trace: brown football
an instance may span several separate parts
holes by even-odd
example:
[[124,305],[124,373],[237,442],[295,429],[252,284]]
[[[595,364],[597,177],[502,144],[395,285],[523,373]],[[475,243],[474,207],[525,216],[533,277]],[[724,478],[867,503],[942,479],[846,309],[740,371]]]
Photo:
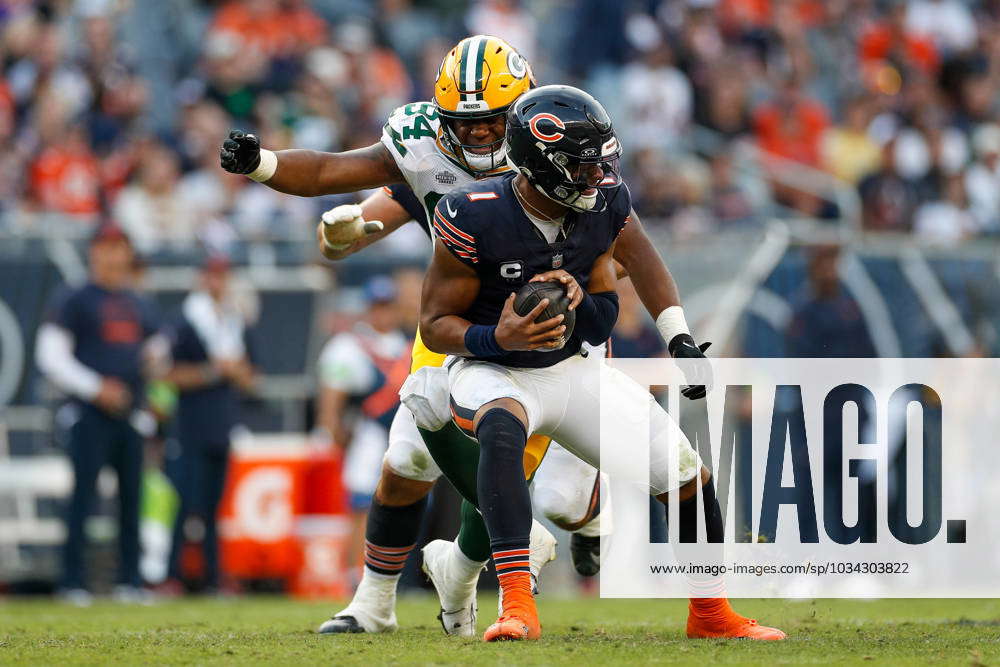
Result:
[[557,281],[547,281],[545,282],[529,282],[519,289],[515,296],[514,309],[516,313],[523,316],[530,312],[542,299],[549,298],[549,303],[536,319],[535,322],[541,322],[560,315],[564,315],[563,324],[567,327],[563,337],[567,340],[571,337],[574,329],[576,312],[568,310],[570,302],[563,285]]

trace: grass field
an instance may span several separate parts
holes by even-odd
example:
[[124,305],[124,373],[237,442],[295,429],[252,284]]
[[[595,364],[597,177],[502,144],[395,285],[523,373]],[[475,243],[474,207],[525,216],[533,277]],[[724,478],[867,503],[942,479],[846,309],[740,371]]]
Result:
[[[889,600],[860,602],[835,600],[793,602],[750,600],[739,601],[738,608],[788,632],[790,639],[780,643],[686,640],[683,635],[686,608],[682,600],[540,599],[544,635],[539,643],[493,644],[444,637],[436,620],[436,600],[420,597],[402,599],[398,612],[401,630],[391,635],[318,636],[312,632],[336,605],[266,597],[172,601],[149,607],[125,607],[106,601],[83,610],[47,601],[0,601],[0,663],[70,664],[147,663],[199,664],[236,663],[359,665],[404,664],[567,664],[588,666],[616,664],[740,664],[865,663],[905,664],[938,663],[976,665],[1000,663],[1000,600]],[[496,600],[481,596],[480,632],[491,619]]]

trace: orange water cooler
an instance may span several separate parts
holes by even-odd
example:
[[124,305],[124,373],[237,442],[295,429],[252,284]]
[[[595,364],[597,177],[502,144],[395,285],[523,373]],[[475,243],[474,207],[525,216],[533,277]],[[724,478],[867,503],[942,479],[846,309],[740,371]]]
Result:
[[226,487],[220,509],[219,526],[222,567],[226,575],[240,579],[281,579],[292,594],[303,597],[344,597],[350,594],[350,584],[341,560],[349,534],[347,495],[341,481],[341,461],[330,448],[319,449],[310,446],[305,436],[290,434],[245,436],[234,440]]

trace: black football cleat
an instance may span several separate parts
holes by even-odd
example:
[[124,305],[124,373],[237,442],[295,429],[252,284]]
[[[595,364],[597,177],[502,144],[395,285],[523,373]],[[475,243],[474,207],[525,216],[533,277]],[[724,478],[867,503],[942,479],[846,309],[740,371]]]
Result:
[[358,633],[364,633],[365,629],[360,625],[355,617],[347,615],[336,616],[323,623],[318,630],[318,633],[323,634]]
[[574,567],[578,574],[585,577],[592,577],[600,572],[600,536],[587,537],[573,532],[570,543],[570,551]]

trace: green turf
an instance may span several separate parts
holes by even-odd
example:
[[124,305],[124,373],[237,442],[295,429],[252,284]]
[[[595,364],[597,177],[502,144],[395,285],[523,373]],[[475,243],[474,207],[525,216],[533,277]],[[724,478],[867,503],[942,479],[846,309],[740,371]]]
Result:
[[[199,664],[232,663],[359,665],[404,664],[566,664],[593,667],[615,664],[747,664],[858,663],[913,664],[930,662],[971,665],[1000,663],[1000,600],[887,600],[866,602],[831,600],[795,602],[746,600],[736,602],[739,610],[786,630],[791,638],[781,643],[687,640],[683,635],[686,612],[684,600],[540,600],[544,638],[536,643],[490,644],[444,637],[435,618],[436,602],[424,597],[402,599],[398,612],[402,631],[389,635],[318,636],[312,631],[336,606],[329,603],[297,602],[281,598],[251,597],[234,599],[172,601],[149,607],[126,607],[103,601],[88,609],[77,609],[49,601],[0,601],[0,663],[70,664],[147,663]],[[491,619],[496,600],[482,596],[480,632]]]

